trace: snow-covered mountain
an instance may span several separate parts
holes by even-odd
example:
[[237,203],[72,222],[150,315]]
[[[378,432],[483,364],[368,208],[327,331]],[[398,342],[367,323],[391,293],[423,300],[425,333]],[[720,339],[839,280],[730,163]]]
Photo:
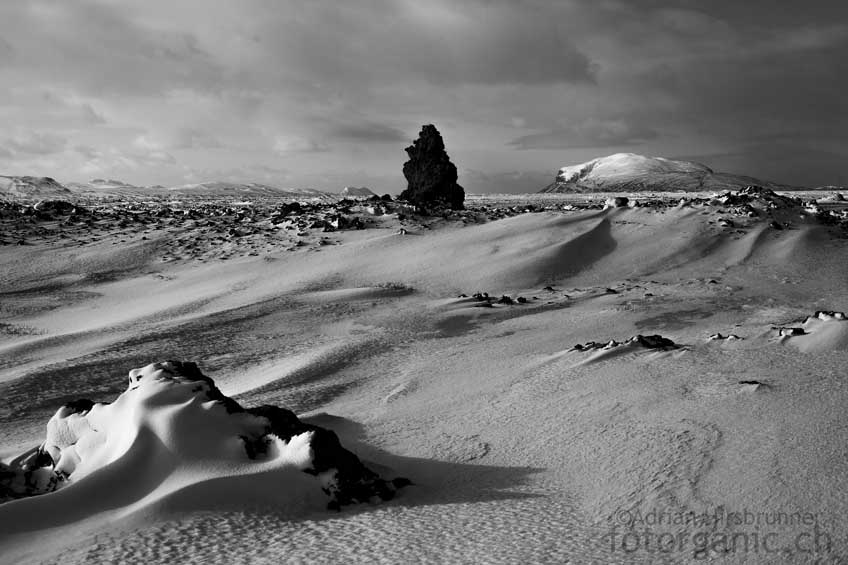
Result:
[[649,191],[689,192],[706,191],[737,190],[749,185],[759,185],[775,190],[787,190],[795,188],[746,176],[716,172],[700,163],[639,155],[631,153],[620,153],[605,157],[597,158],[582,164],[567,166],[560,169],[553,183],[539,191],[545,193],[620,192]]
[[72,194],[70,190],[52,178],[48,177],[20,176],[6,176],[0,175],[0,196],[20,197],[29,198],[56,197],[65,196]]
[[369,197],[377,195],[367,187],[359,187],[345,186],[340,193],[342,196],[351,197]]

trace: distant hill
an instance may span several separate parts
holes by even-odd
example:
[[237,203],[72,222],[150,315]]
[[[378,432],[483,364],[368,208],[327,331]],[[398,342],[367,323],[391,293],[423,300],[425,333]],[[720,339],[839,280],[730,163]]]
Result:
[[104,192],[123,193],[139,191],[143,191],[145,187],[136,186],[119,180],[111,179],[102,179],[98,178],[85,182],[68,182],[64,185],[74,192],[97,192],[101,193]]
[[114,189],[125,188],[130,189],[139,188],[133,185],[119,180],[111,179],[93,179],[88,183],[93,187],[99,188]]
[[367,187],[344,187],[340,193],[340,195],[350,197],[369,197],[377,195]]
[[703,164],[657,157],[648,157],[631,153],[621,153],[595,159],[582,164],[567,166],[560,169],[553,183],[539,191],[545,193],[638,192],[689,192],[735,190],[751,185],[758,185],[774,190],[792,190],[800,188],[761,180],[747,176],[716,172]]
[[64,185],[49,177],[17,176],[0,176],[0,197],[19,198],[69,198],[82,195],[95,196],[147,195],[156,196],[175,194],[245,198],[263,196],[293,198],[331,198],[330,194],[318,190],[305,188],[285,189],[270,185],[250,182],[244,183],[217,181],[197,183],[166,187],[160,185],[150,186],[137,186],[119,180],[98,178],[85,182],[69,182]]
[[276,196],[310,198],[326,198],[328,193],[313,189],[284,189],[269,185],[257,183],[237,183],[217,181],[170,187],[164,189],[169,192],[192,194],[198,194],[214,196]]
[[55,197],[70,196],[73,192],[52,178],[48,177],[20,176],[6,176],[0,175],[0,196],[32,198]]

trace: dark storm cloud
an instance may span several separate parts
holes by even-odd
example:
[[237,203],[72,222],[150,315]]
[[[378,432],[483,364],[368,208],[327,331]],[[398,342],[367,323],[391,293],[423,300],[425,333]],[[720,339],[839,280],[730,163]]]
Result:
[[474,192],[483,193],[515,193],[536,192],[554,181],[555,173],[551,172],[531,171],[521,171],[489,172],[471,169],[462,170],[459,176],[459,182],[466,187],[474,187]]
[[608,120],[593,120],[567,127],[558,128],[550,131],[522,136],[509,142],[510,145],[522,150],[535,149],[605,148],[637,145],[649,140],[656,139],[659,135],[657,131],[644,125],[635,124],[624,119],[610,119]]
[[[842,54],[848,51],[848,27],[824,29],[817,32],[806,30],[792,30],[770,40],[743,45],[734,50],[718,51],[675,64],[663,66],[666,80],[654,82],[648,88],[662,88],[665,94],[676,99],[681,114],[677,118],[706,129],[713,129],[722,134],[741,135],[785,132],[794,128],[813,125],[832,129],[834,119],[844,124],[848,116],[848,102],[840,92],[848,72],[848,62]],[[653,81],[655,74],[649,72],[642,84]]]
[[139,94],[160,92],[183,85],[199,85],[211,89],[221,77],[221,68],[198,44],[196,37],[189,33],[147,26],[142,21],[134,21],[121,4],[89,1],[73,2],[52,2],[35,0],[31,2],[5,2],[0,7],[0,20],[15,24],[1,26],[5,41],[11,45],[16,55],[13,60],[17,78],[21,80],[45,78],[51,81],[74,86],[78,91],[102,93],[114,92]]
[[[514,174],[542,174],[622,147],[648,154],[735,155],[723,158],[735,171],[768,178],[817,179],[836,173],[848,157],[848,99],[848,2],[646,0],[552,1],[536,0],[335,0],[244,2],[201,0],[128,2],[32,0],[0,4],[0,146],[23,167],[60,167],[42,172],[51,176],[149,174],[145,166],[155,163],[156,182],[212,170],[256,170],[285,161],[287,181],[341,180],[351,170],[366,170],[387,187],[399,178],[404,148],[424,122],[451,133],[451,152],[471,160],[458,166],[487,173],[466,178],[468,190],[530,184]],[[67,145],[25,137],[32,130],[67,140]],[[75,145],[93,148],[90,157],[66,149]],[[57,93],[50,99],[40,97],[43,90]]]
[[387,125],[375,123],[359,123],[355,124],[347,124],[336,126],[331,133],[342,139],[360,142],[373,142],[377,143],[394,142],[403,142],[408,141],[408,136],[402,131],[398,129]]
[[[846,5],[831,3],[832,11],[791,2],[768,3],[768,9],[751,10],[749,3],[728,2],[650,1],[638,3],[608,1],[586,11],[586,21],[596,35],[587,51],[600,65],[596,103],[583,103],[580,112],[602,122],[609,115],[644,125],[646,134],[609,136],[610,140],[625,145],[642,141],[658,154],[667,154],[677,146],[722,146],[736,155],[729,163],[738,172],[802,183],[804,178],[817,179],[836,172],[839,161],[848,158],[848,145],[844,133],[848,127],[848,101],[843,93],[848,84],[848,30]],[[512,143],[518,148],[572,148],[587,144],[572,141],[580,136],[571,128],[560,128],[551,132],[525,136]],[[795,142],[770,151],[766,148],[790,137]],[[572,101],[562,106],[566,114]],[[596,138],[585,131],[582,138]]]
[[[319,0],[298,5],[280,15],[273,25],[284,25],[285,33],[260,35],[259,42],[270,46],[296,68],[305,70],[335,84],[349,82],[350,89],[363,81],[424,81],[440,85],[473,84],[584,82],[593,80],[593,68],[590,58],[578,48],[556,19],[552,19],[538,3],[476,0],[450,3],[379,0],[351,3]],[[322,23],[321,34],[309,25],[291,24],[297,21]]]
[[752,170],[768,171],[761,179],[804,187],[817,187],[829,185],[848,186],[848,169],[844,165],[847,154],[819,148],[779,141],[774,142],[751,144],[728,152],[674,157],[706,164],[717,171],[741,174],[751,174]]

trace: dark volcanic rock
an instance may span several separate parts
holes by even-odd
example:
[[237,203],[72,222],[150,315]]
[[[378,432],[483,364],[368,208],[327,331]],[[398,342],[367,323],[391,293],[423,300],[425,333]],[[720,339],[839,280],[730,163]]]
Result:
[[47,213],[64,214],[68,214],[81,212],[82,208],[70,202],[62,200],[41,200],[32,207],[37,211]]
[[418,139],[410,146],[405,149],[411,159],[404,164],[403,172],[408,182],[408,187],[399,197],[425,209],[445,206],[456,210],[464,208],[464,190],[457,182],[457,169],[447,155],[441,135],[433,124],[423,126]]
[[650,349],[655,349],[678,348],[679,346],[672,340],[657,334],[645,336],[640,334],[630,339],[631,343],[634,340],[644,347]]
[[588,351],[601,349],[607,350],[624,345],[635,344],[647,349],[654,349],[666,351],[682,347],[672,340],[657,334],[653,335],[644,335],[640,334],[630,338],[624,342],[619,342],[613,339],[606,342],[601,342],[591,341],[584,344],[577,344],[568,351]]

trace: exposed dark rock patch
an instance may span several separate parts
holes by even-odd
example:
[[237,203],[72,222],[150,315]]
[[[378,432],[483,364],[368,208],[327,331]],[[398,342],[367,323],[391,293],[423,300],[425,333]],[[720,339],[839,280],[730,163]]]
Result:
[[724,335],[720,333],[711,334],[708,339],[711,341],[727,341],[740,340],[741,338],[735,334]]
[[816,311],[811,318],[807,318],[806,322],[812,318],[817,319],[824,321],[829,321],[833,320],[844,321],[847,319],[845,313],[840,311]]
[[571,348],[570,351],[578,351],[607,350],[624,345],[637,345],[647,349],[667,351],[665,350],[679,349],[681,346],[677,344],[672,340],[657,334],[653,335],[645,335],[639,334],[630,338],[623,342],[619,342],[615,340],[610,340],[606,342],[600,342],[592,341],[582,344],[578,344]]

